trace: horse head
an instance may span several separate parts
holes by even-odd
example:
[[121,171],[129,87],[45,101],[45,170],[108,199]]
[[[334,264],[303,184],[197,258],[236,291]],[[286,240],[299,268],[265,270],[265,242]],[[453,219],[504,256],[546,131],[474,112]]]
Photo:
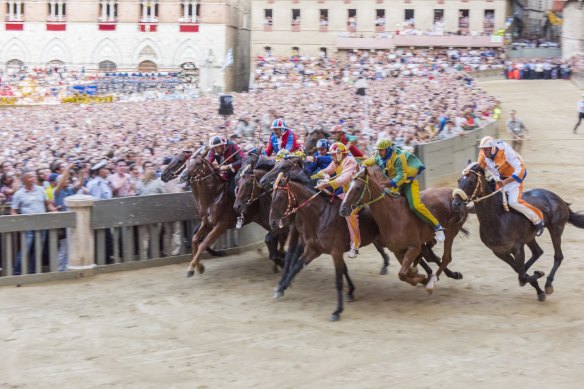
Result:
[[181,176],[181,180],[185,175],[185,180],[191,183],[200,181],[204,181],[215,176],[218,180],[219,179],[216,173],[218,173],[218,169],[214,168],[212,164],[205,158],[210,150],[211,149],[205,148],[201,148],[194,154],[192,156],[186,168]]
[[169,163],[162,172],[161,176],[161,180],[166,183],[170,181],[180,175],[182,171],[184,171],[187,165],[188,161],[192,155],[192,152],[186,150],[174,156]]
[[303,162],[302,158],[295,156],[283,158],[279,161],[275,163],[274,167],[259,181],[260,186],[264,189],[268,189],[275,181],[279,174],[281,173],[286,175],[293,171],[301,171],[303,168]]
[[244,214],[249,206],[259,194],[260,188],[254,173],[253,167],[255,163],[244,162],[237,176],[237,183],[235,191],[235,200],[233,208],[237,214]]
[[453,191],[452,195],[453,199],[452,204],[455,207],[460,207],[480,197],[485,195],[485,193],[489,188],[485,176],[485,170],[476,162],[472,162],[469,160],[458,181],[458,188]]
[[269,225],[272,230],[282,228],[290,223],[288,212],[294,207],[295,198],[290,190],[289,179],[284,173],[280,172],[277,176],[273,185],[272,200],[269,218]]
[[327,139],[331,136],[330,133],[322,129],[313,129],[312,131],[308,131],[305,136],[304,145],[305,152],[309,155],[314,154],[316,150],[316,145],[319,139]]
[[354,174],[348,190],[345,195],[340,207],[340,216],[347,217],[356,209],[362,207],[363,201],[367,201],[369,199],[364,199],[369,184],[370,174],[368,168],[364,166],[362,166],[359,171]]

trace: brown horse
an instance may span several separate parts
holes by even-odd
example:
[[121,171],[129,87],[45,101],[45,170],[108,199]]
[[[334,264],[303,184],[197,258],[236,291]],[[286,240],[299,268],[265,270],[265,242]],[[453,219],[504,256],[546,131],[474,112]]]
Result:
[[413,271],[413,267],[421,260],[423,254],[428,260],[429,246],[435,244],[434,233],[432,228],[422,221],[410,210],[406,199],[402,196],[389,196],[384,190],[383,185],[389,181],[378,166],[363,168],[353,178],[350,187],[340,208],[341,215],[345,216],[368,205],[380,230],[380,235],[383,245],[391,250],[396,256],[401,264],[401,268],[398,274],[400,279],[413,285],[420,283],[425,284],[428,292],[432,292],[440,274],[445,271],[451,260],[453,240],[462,229],[467,217],[466,209],[456,208],[451,205],[451,196],[452,190],[445,188],[428,189],[420,193],[422,201],[438,219],[446,229],[445,233],[444,250],[439,270],[428,278]]
[[[524,192],[522,197],[527,202],[538,208],[544,215],[545,225],[550,233],[554,250],[554,264],[545,284],[545,293],[539,288],[538,279],[544,276],[543,272],[535,270],[533,275],[527,274],[528,269],[541,257],[543,251],[536,241],[535,229],[532,223],[523,215],[513,210],[505,211],[500,190],[495,190],[485,177],[485,171],[478,164],[469,162],[458,182],[458,189],[453,192],[453,205],[457,207],[463,207],[471,201],[475,203],[476,212],[480,225],[480,236],[482,241],[494,254],[505,262],[517,272],[520,286],[529,283],[535,288],[539,301],[544,301],[547,294],[553,293],[553,283],[555,274],[562,262],[561,237],[567,222],[579,228],[584,228],[584,215],[573,212],[567,203],[554,193],[543,189],[535,189]],[[529,247],[532,253],[531,258],[525,263],[525,244]]]
[[[160,177],[165,183],[181,174],[189,182],[201,220],[201,224],[199,229],[192,238],[192,258],[187,271],[187,277],[193,277],[195,269],[202,274],[206,268],[200,261],[202,253],[206,250],[228,229],[236,227],[237,216],[233,209],[233,198],[228,193],[227,183],[222,180],[218,174],[219,170],[206,160],[206,149],[201,149],[196,153],[192,155],[185,153],[175,156]],[[253,221],[255,217],[247,216],[246,224]],[[270,257],[275,257],[271,252]]]
[[269,214],[271,206],[271,190],[265,190],[260,187],[258,182],[273,166],[272,160],[260,159],[259,152],[250,152],[243,161],[242,166],[236,178],[236,190],[233,208],[235,212],[242,221],[248,218],[260,225],[269,232],[265,235],[265,242],[268,249],[270,258],[274,263],[274,272],[278,270],[278,266],[282,267],[285,253],[284,247],[290,230],[287,228],[271,230],[269,223]]
[[[301,238],[303,252],[299,258],[291,263],[289,271],[284,272],[282,279],[275,289],[275,298],[283,296],[284,292],[299,271],[317,257],[324,253],[331,255],[335,266],[337,295],[337,307],[331,317],[332,322],[338,320],[344,308],[343,295],[343,274],[347,280],[349,287],[347,296],[351,302],[354,298],[354,285],[351,280],[343,256],[344,252],[349,251],[350,244],[349,232],[344,218],[340,217],[339,212],[340,200],[327,197],[309,188],[310,182],[303,174],[293,173],[289,178],[284,178],[275,184],[272,196],[272,206],[270,214],[270,221],[272,228],[285,226],[289,223],[293,223]],[[360,215],[362,247],[374,243],[378,248],[379,231],[369,211],[365,209]]]
[[331,135],[330,132],[324,130],[319,128],[309,132],[305,133],[304,144],[304,149],[307,155],[313,155],[316,151],[316,145],[319,139],[329,139]]

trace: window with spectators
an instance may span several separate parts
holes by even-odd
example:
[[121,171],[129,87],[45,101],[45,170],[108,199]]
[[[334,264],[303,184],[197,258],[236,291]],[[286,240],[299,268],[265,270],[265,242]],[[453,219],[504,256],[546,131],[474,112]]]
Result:
[[117,21],[118,3],[113,0],[100,0],[100,10],[99,22],[113,22]]
[[66,4],[65,0],[50,0],[48,3],[48,21],[66,21]]
[[195,23],[199,22],[200,8],[200,3],[196,0],[181,0],[181,17],[179,18],[179,22],[188,23]]
[[24,7],[23,0],[7,0],[6,7],[6,20],[10,22],[11,21],[24,21]]
[[267,26],[272,26],[273,21],[272,20],[273,9],[264,9],[264,25]]
[[140,22],[151,23],[158,23],[158,17],[159,7],[157,2],[149,0],[141,0],[140,6],[141,16]]

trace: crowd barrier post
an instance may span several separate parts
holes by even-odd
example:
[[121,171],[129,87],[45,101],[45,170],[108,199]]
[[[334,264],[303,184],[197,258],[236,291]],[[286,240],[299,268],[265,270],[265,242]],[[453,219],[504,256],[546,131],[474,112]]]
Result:
[[68,234],[67,238],[68,244],[69,270],[81,270],[95,267],[94,259],[95,255],[94,232],[91,227],[91,221],[93,204],[97,200],[93,197],[88,195],[74,195],[65,199],[65,202],[70,211],[75,213],[76,217],[76,226],[68,230]]

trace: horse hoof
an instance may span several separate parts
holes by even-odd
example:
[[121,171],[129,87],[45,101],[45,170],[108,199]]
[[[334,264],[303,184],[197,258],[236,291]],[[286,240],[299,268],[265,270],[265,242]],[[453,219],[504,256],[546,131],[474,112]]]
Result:
[[193,271],[195,270],[188,270],[186,273],[186,278],[190,278],[193,277],[195,272]]
[[387,275],[388,273],[388,271],[386,267],[385,267],[381,269],[379,274],[382,275]]
[[273,295],[273,299],[276,300],[282,298],[284,295],[284,293],[279,291],[275,291]]
[[545,274],[543,271],[542,271],[534,271],[534,276],[538,277],[536,278],[540,278],[546,275]]
[[459,272],[453,272],[453,279],[458,280],[462,280],[463,278],[463,274]]
[[526,282],[525,281],[521,281],[520,279],[519,284],[519,286],[522,287],[526,285]]
[[202,264],[198,264],[196,269],[199,274],[203,274],[205,271],[205,266]]
[[279,272],[279,268],[277,264],[274,264],[272,268],[273,273],[276,274]]
[[330,318],[331,323],[332,322],[335,322],[340,320],[340,314],[334,313],[333,313]]
[[546,300],[546,294],[544,293],[539,293],[538,296],[538,301],[543,302]]
[[426,291],[429,295],[433,294],[438,278],[435,274],[432,274],[429,279],[427,283],[426,284],[426,288],[425,286]]
[[355,300],[355,298],[353,294],[347,294],[346,299],[347,302],[354,302]]
[[551,286],[546,286],[545,289],[545,293],[546,295],[550,295],[553,294],[554,290],[553,286],[549,285]]

